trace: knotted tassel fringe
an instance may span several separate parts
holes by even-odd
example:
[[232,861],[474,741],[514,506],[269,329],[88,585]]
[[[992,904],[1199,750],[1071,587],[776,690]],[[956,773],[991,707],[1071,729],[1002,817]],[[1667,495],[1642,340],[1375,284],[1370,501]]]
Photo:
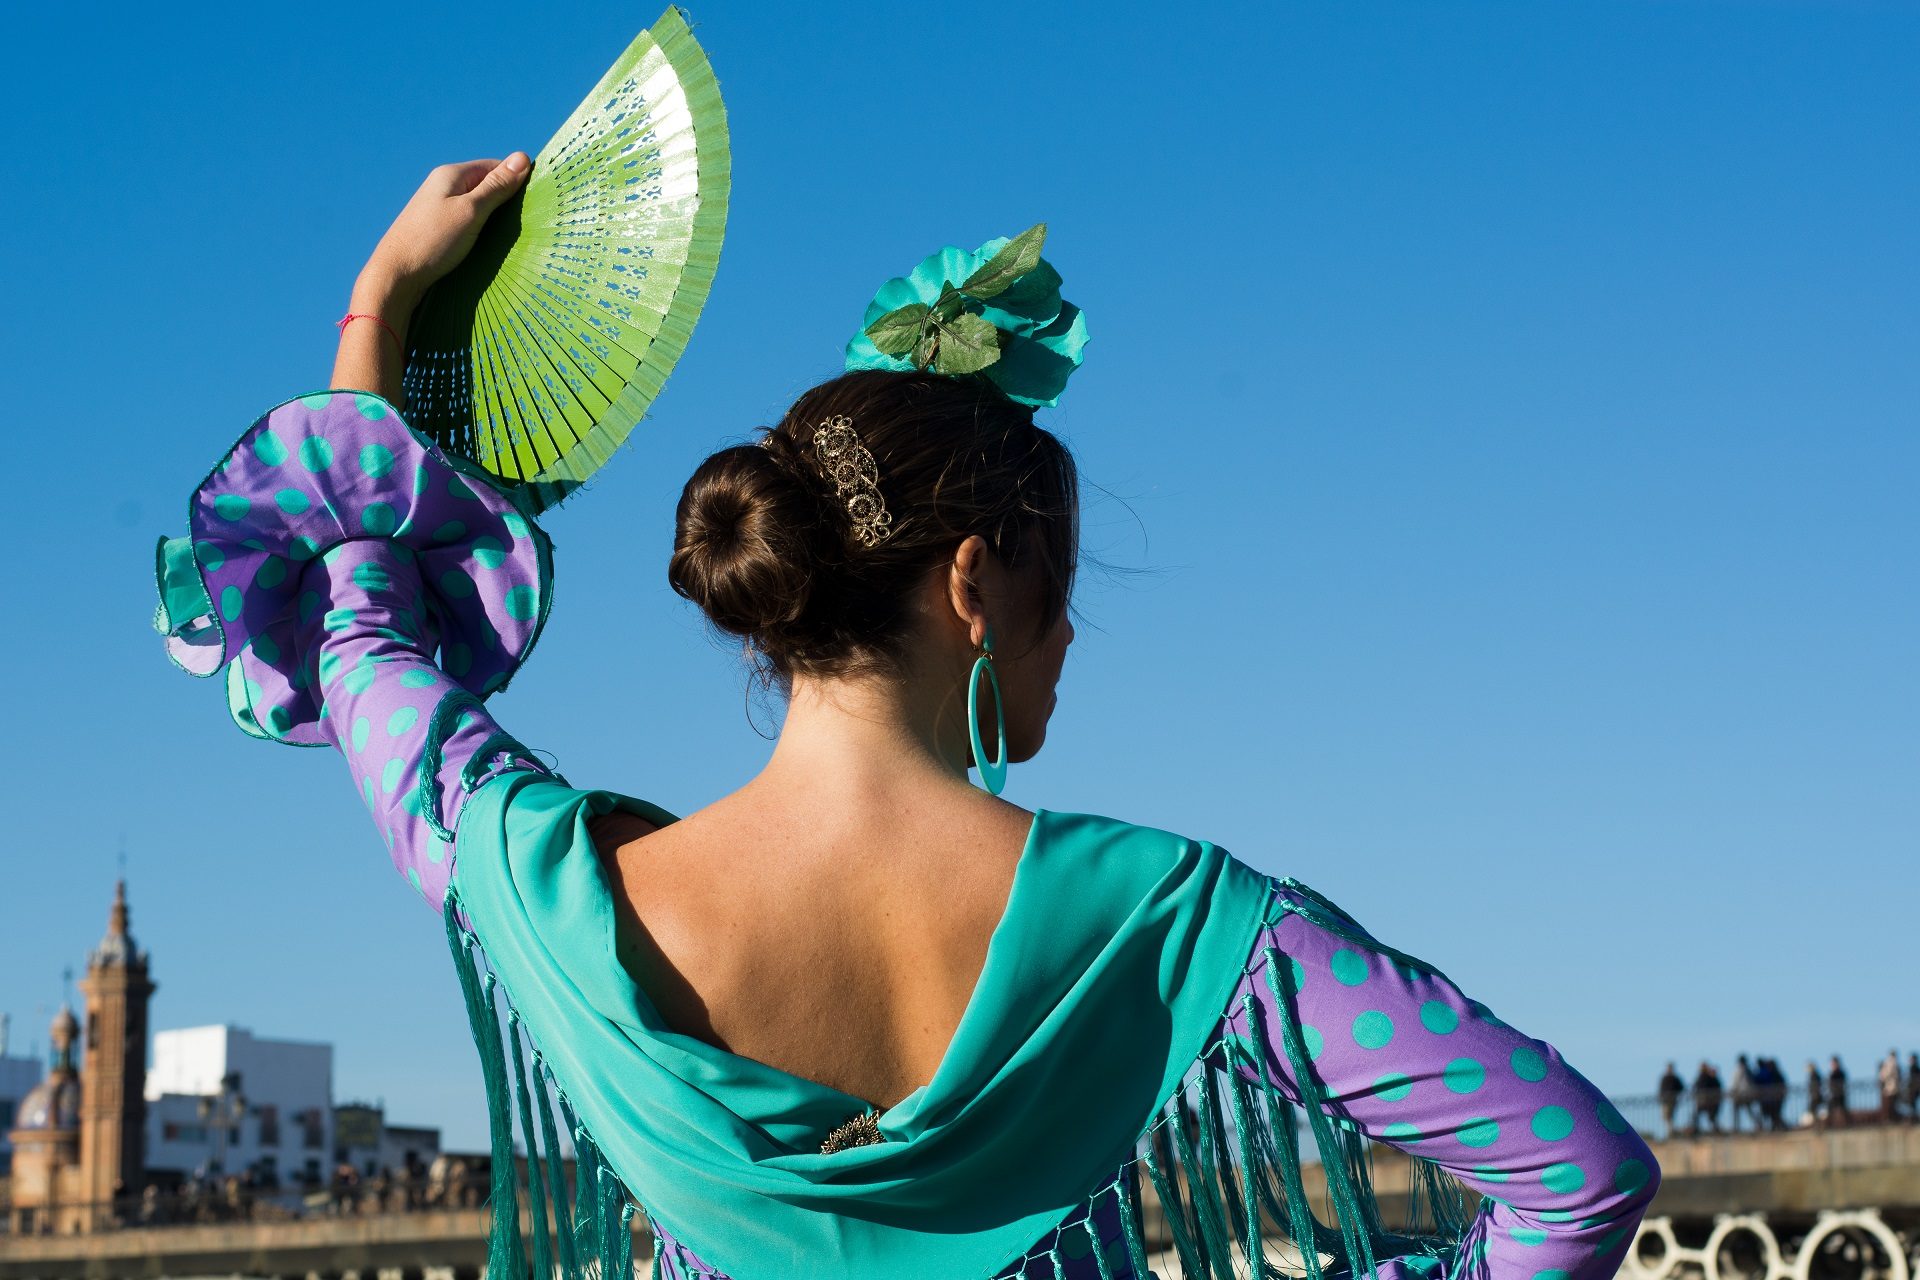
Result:
[[[519,1014],[485,962],[477,937],[459,923],[457,897],[449,892],[443,914],[447,936],[480,1059],[488,1104],[491,1151],[488,1280],[626,1280],[633,1275],[633,1221],[638,1209],[578,1118],[536,1045],[527,1037]],[[521,1227],[520,1202],[525,1193],[531,1249]],[[516,1113],[524,1158],[515,1153]],[[571,1189],[567,1177],[567,1155],[572,1161]],[[570,1152],[563,1151],[560,1134],[565,1133]]]

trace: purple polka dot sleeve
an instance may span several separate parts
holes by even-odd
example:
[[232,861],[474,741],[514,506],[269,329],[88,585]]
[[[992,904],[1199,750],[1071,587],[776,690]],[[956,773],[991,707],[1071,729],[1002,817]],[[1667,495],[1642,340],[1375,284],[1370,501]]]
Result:
[[[1379,944],[1331,905],[1289,882],[1277,890],[1287,912],[1264,931],[1233,1009],[1251,995],[1274,1041],[1266,1066],[1281,1091],[1298,1103],[1301,1093],[1287,1054],[1277,1041],[1278,1001],[1291,997],[1309,1062],[1331,1114],[1345,1117],[1368,1137],[1433,1162],[1487,1198],[1461,1246],[1454,1277],[1524,1280],[1604,1280],[1614,1274],[1658,1184],[1658,1166],[1647,1146],[1604,1097],[1549,1044],[1514,1030],[1443,977]],[[1420,1264],[1380,1260],[1382,1277],[1414,1274]],[[1247,1041],[1245,1012],[1230,1013],[1225,1029]]]
[[366,393],[332,390],[287,400],[258,418],[192,496],[189,537],[163,540],[158,551],[161,607],[158,623],[175,664],[198,676],[226,670],[230,713],[241,730],[272,742],[339,749],[397,869],[437,909],[451,880],[453,835],[467,796],[487,777],[516,769],[548,770],[498,725],[483,701],[504,687],[530,652],[545,618],[552,590],[551,543],[522,510],[472,465],[449,457],[406,425],[389,401]]

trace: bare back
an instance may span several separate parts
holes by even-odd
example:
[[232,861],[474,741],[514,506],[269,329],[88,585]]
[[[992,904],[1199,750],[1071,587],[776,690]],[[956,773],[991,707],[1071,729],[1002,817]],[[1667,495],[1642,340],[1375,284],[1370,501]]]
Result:
[[614,812],[595,819],[590,828],[619,903],[622,961],[674,1030],[887,1108],[932,1080],[976,984],[992,933],[1002,917],[1033,815],[969,787],[914,797],[912,803],[872,803],[829,810],[800,798],[765,795],[750,787],[659,830],[632,814]]

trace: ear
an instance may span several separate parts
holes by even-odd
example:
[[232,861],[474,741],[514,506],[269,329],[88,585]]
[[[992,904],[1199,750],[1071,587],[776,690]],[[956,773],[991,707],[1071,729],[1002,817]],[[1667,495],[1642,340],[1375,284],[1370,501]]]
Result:
[[960,624],[966,629],[969,647],[978,648],[982,642],[988,622],[985,605],[984,580],[991,553],[983,537],[977,534],[968,536],[958,547],[947,572],[947,595],[949,604]]

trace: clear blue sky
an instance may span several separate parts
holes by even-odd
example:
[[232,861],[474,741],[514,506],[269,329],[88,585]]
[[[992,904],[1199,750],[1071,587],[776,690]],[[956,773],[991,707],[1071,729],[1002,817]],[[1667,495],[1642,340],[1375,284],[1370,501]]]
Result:
[[[1054,424],[1084,463],[1092,549],[1136,573],[1090,580],[1048,751],[1015,772],[1008,797],[1031,806],[1109,813],[1219,841],[1263,869],[1304,878],[1616,1091],[1646,1091],[1666,1057],[1846,1053],[1858,1073],[1891,1044],[1920,1046],[1913,922],[1920,837],[1920,432],[1920,10],[1906,3],[1604,2],[1166,7],[709,4],[692,11],[732,110],[735,203],[716,290],[689,352],[630,449],[548,524],[558,543],[558,603],[539,654],[498,709],[572,777],[691,810],[745,780],[763,757],[738,663],[664,585],[673,498],[694,464],[830,373],[873,288],[944,242],[970,246],[1040,221],[1094,341]],[[150,629],[152,539],[182,530],[188,489],[264,406],[324,384],[351,278],[429,166],[540,145],[654,9],[650,1],[535,20],[509,5],[123,6],[97,20],[41,5],[10,18],[0,88],[10,136],[5,238],[11,625],[5,631],[0,996],[24,1049],[101,930],[124,840],[137,935],[155,955],[157,1027],[224,1021],[338,1044],[338,1090],[479,1144],[483,1095],[436,918],[392,871],[337,758],[247,740],[227,722],[220,686],[175,672]]]

